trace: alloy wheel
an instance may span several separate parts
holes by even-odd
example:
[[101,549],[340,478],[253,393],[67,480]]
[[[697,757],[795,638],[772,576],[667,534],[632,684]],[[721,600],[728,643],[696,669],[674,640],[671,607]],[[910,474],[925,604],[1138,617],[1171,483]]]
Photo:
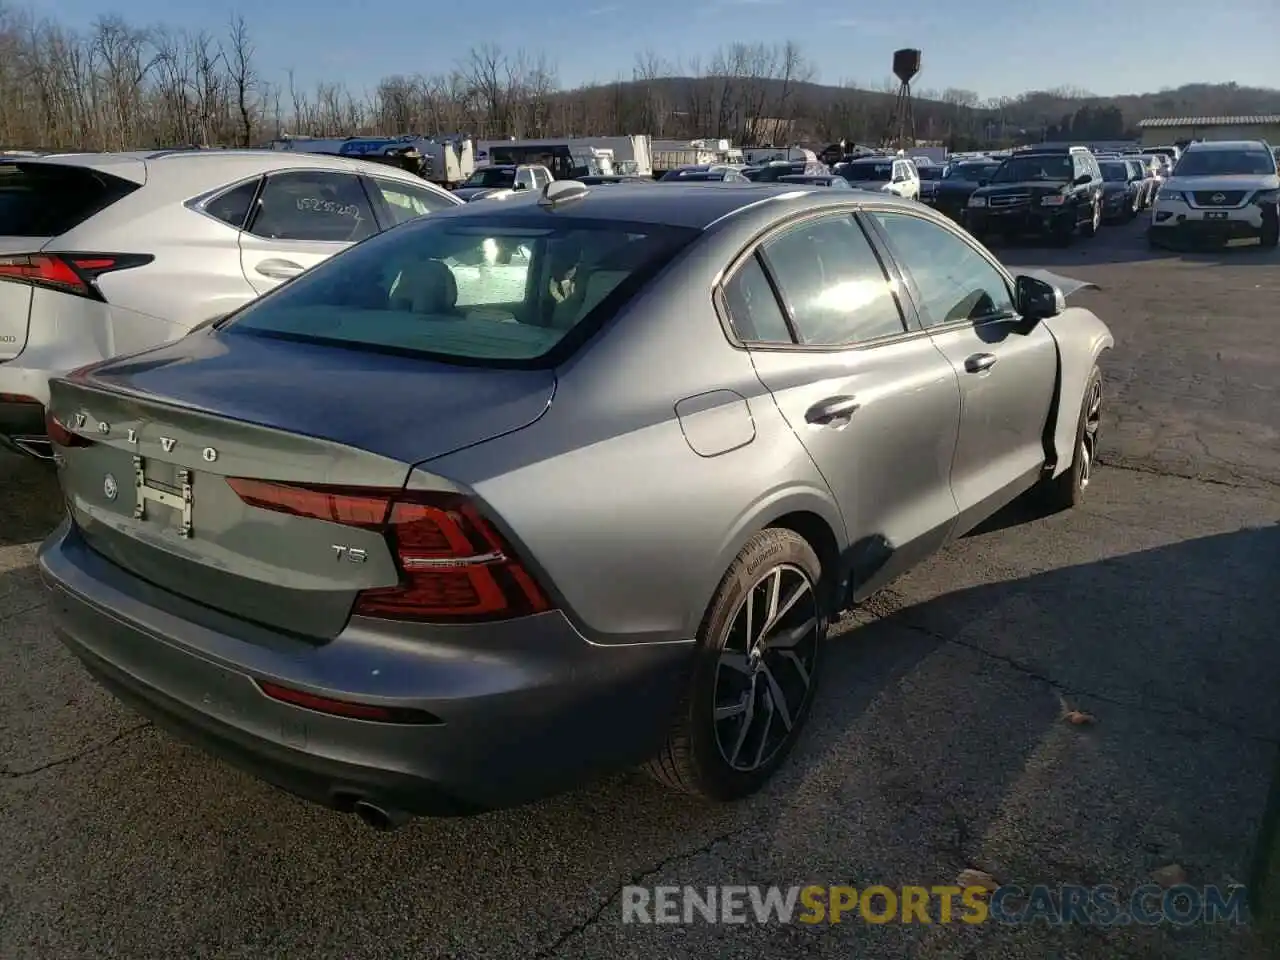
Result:
[[779,564],[762,574],[744,596],[730,620],[727,635],[717,664],[713,697],[715,738],[724,761],[735,770],[748,773],[766,765],[786,742],[811,693],[820,627],[820,610],[816,586],[805,571],[791,564]]
[[1091,386],[1085,408],[1084,424],[1079,453],[1081,460],[1080,485],[1082,489],[1087,488],[1091,478],[1092,469],[1096,461],[1097,442],[1101,418],[1102,392],[1101,381],[1095,380]]

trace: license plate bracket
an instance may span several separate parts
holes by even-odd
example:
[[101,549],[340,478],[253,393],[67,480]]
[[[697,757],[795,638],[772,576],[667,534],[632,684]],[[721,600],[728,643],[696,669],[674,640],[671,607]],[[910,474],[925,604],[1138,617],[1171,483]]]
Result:
[[179,468],[176,473],[178,487],[175,492],[152,485],[147,482],[145,470],[145,459],[139,456],[133,456],[135,499],[133,518],[141,520],[147,517],[146,504],[150,501],[178,511],[181,517],[181,524],[177,535],[184,539],[191,539],[193,526],[192,520],[193,504],[191,471],[185,468]]
[[1229,214],[1224,211],[1218,211],[1216,212],[1208,212],[1204,214],[1204,219],[1212,221],[1221,221],[1229,219]]

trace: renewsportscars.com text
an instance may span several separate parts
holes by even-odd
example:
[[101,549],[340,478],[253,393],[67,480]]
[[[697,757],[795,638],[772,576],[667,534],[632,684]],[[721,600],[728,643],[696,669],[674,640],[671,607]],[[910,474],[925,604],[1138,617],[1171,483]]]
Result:
[[756,885],[624,887],[622,898],[622,922],[648,924],[838,924],[843,922],[941,924],[1021,924],[1039,922],[1051,925],[1077,924],[1094,926],[1223,923],[1248,923],[1248,891],[1242,886],[1231,887],[1178,885],[1167,889],[1150,883],[1125,894],[1114,886],[1046,885],[1029,886],[1003,885],[992,891],[980,886],[868,886],[861,889],[846,885],[777,887]]

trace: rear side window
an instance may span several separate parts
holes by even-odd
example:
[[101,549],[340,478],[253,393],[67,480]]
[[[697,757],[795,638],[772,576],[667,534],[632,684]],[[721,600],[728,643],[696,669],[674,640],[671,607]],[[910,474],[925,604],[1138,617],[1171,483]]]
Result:
[[258,211],[249,226],[250,233],[265,239],[353,243],[362,240],[376,232],[376,225],[369,200],[358,178],[352,174],[323,171],[299,171],[272,175],[268,178],[258,203]]
[[793,339],[778,301],[757,256],[752,256],[736,272],[723,289],[734,330],[743,342],[792,344]]
[[137,189],[138,184],[85,168],[50,164],[0,164],[0,236],[23,237],[55,237],[76,227]]
[[697,235],[696,231],[657,225],[539,217],[535,220],[498,215],[421,219],[374,238],[328,260],[236,314],[221,330],[239,333],[367,349],[412,353],[496,366],[538,366],[570,332],[604,318],[633,295]]
[[237,186],[217,196],[205,204],[205,211],[217,219],[237,229],[243,228],[249,214],[251,205],[258,188],[260,180],[256,179]]

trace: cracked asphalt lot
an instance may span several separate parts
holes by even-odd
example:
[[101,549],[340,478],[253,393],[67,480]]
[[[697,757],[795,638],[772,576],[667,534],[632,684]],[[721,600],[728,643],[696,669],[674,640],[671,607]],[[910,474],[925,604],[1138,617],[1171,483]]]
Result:
[[[463,820],[419,821],[389,836],[273,791],[153,729],[99,690],[51,636],[32,564],[36,545],[60,511],[55,489],[41,468],[0,455],[0,957],[19,958],[544,958],[817,957],[1236,958],[1268,955],[1262,935],[1231,927],[872,926],[857,920],[832,927],[622,925],[619,893],[624,884],[946,884],[971,867],[1009,883],[1108,883],[1131,889],[1164,864],[1180,863],[1194,884],[1250,882],[1280,740],[1280,633],[1274,618],[1280,587],[1280,347],[1276,334],[1280,257],[1245,250],[1201,257],[1149,256],[1135,224],[1069,250],[1002,250],[1009,262],[1041,265],[1103,286],[1081,296],[1112,325],[1119,345],[1109,358],[1105,461],[1081,510],[1041,520],[1010,513],[910,574],[839,625],[807,738],[777,783],[749,803],[716,809],[670,794],[638,775],[619,776],[533,807]],[[1078,727],[1062,721],[1064,708],[1092,713],[1097,723]]]

